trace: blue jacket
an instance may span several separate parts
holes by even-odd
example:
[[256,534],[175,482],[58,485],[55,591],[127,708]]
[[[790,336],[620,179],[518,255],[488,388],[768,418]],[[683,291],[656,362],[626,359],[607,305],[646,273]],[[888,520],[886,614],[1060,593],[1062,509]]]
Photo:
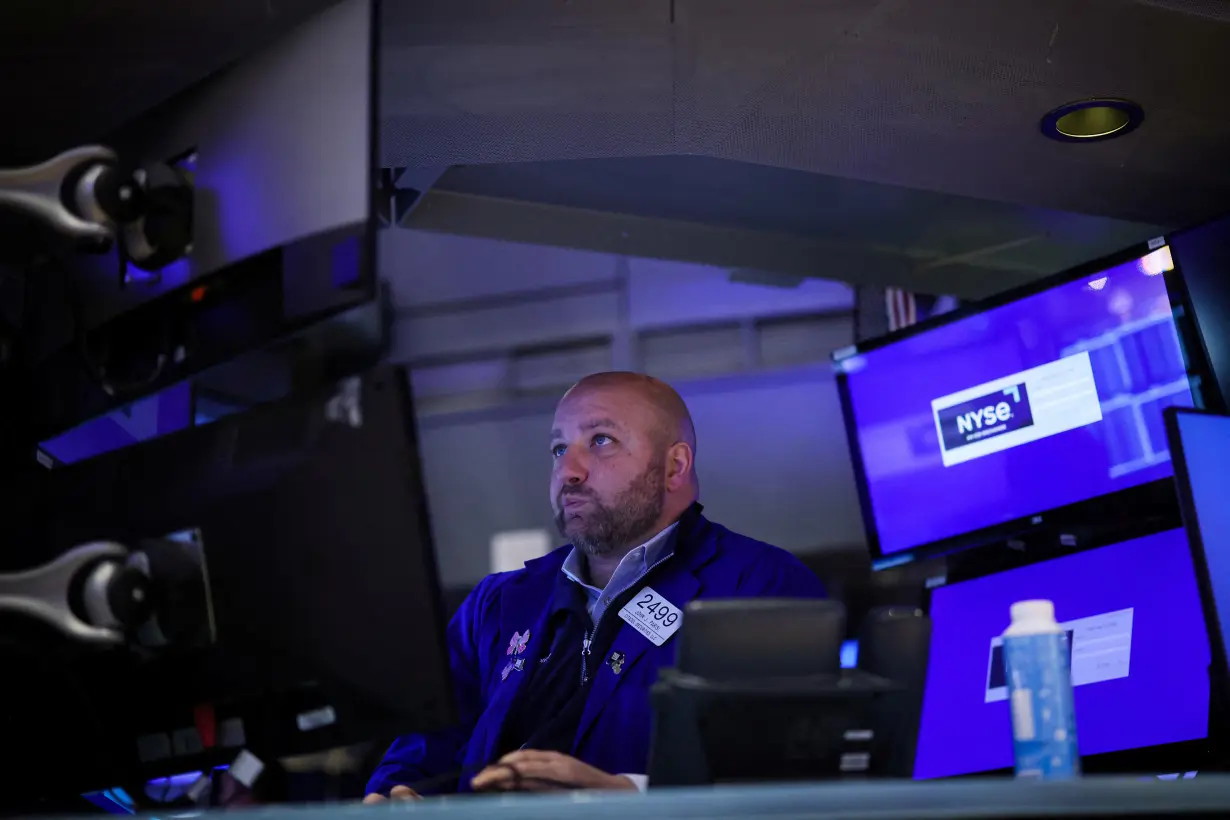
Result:
[[[544,636],[563,564],[572,547],[566,546],[528,564],[521,570],[487,576],[469,596],[449,625],[447,636],[459,718],[458,727],[447,732],[405,736],[394,742],[368,784],[368,792],[386,793],[396,784],[410,785],[461,770],[460,787],[467,790],[470,778],[496,757],[501,730],[524,675],[508,672],[513,639],[529,629],[529,639],[518,650],[525,666],[539,662],[548,648],[534,636]],[[783,550],[732,532],[702,517],[697,504],[681,519],[671,555],[648,580],[655,591],[682,610],[689,601],[701,598],[763,597],[823,598],[823,584],[798,559]],[[606,772],[643,774],[647,771],[652,717],[649,688],[657,680],[659,668],[672,665],[676,656],[673,638],[657,648],[628,623],[620,623],[611,648],[625,659],[617,674],[606,664],[596,670],[574,741],[572,755]]]

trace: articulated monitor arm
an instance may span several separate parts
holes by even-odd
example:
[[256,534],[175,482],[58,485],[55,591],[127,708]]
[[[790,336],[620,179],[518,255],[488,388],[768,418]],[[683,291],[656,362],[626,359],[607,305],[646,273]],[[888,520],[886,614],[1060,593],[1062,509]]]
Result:
[[101,146],[85,146],[68,150],[36,166],[0,170],[0,218],[5,209],[35,220],[75,247],[109,248],[113,240],[120,239],[129,258],[145,270],[156,270],[182,257],[190,247],[192,222],[192,184],[180,171],[162,164],[129,170],[111,149]]
[[129,562],[130,554],[127,548],[115,542],[94,542],[76,547],[46,565],[14,574],[0,575],[0,613],[15,613],[43,622],[76,642],[101,647],[123,645],[126,631],[148,617],[150,592],[148,575]]
[[154,650],[166,647],[190,648],[211,643],[214,635],[203,554],[199,547],[171,539],[156,539],[142,542],[140,551],[109,541],[92,542],[75,547],[47,564],[16,573],[0,574],[0,615],[17,615],[51,627],[81,649],[138,648]]

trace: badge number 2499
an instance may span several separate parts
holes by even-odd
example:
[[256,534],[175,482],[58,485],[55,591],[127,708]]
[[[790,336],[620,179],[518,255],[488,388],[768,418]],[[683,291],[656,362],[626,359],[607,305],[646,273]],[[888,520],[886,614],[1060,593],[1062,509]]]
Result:
[[619,616],[633,627],[656,646],[661,646],[680,628],[683,614],[680,610],[651,588],[645,587],[619,611]]

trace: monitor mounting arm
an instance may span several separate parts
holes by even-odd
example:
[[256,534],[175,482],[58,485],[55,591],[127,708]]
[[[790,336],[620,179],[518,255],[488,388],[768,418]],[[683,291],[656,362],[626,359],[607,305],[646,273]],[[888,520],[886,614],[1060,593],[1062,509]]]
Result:
[[119,543],[103,541],[81,545],[61,555],[50,563],[22,572],[0,575],[0,613],[15,614],[34,619],[54,628],[72,641],[97,647],[119,646],[125,642],[125,631],[148,616],[150,591],[148,575],[130,561],[130,551]]
[[197,545],[170,538],[144,540],[136,551],[114,541],[97,541],[76,546],[46,564],[14,573],[0,573],[0,616],[17,616],[53,629],[79,649],[138,648],[153,651],[168,647],[187,648],[208,644],[213,640],[213,624],[203,553]]
[[179,170],[160,164],[129,170],[114,151],[102,146],[85,146],[71,149],[37,165],[22,168],[0,169],[0,215],[6,210],[35,221],[72,247],[97,250],[109,248],[113,240],[120,239],[129,258],[145,270],[156,270],[182,257],[190,249],[192,222],[192,184]]

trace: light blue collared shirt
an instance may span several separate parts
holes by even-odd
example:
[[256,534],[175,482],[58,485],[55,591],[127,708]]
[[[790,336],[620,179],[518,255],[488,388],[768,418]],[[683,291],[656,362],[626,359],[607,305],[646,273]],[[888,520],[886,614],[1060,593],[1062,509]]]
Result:
[[632,550],[623,557],[604,589],[597,588],[585,580],[588,576],[582,554],[574,547],[563,564],[562,570],[566,576],[584,589],[587,597],[587,607],[592,621],[596,626],[610,602],[639,581],[652,567],[669,554],[672,544],[671,536],[677,525],[676,521],[648,541]]

